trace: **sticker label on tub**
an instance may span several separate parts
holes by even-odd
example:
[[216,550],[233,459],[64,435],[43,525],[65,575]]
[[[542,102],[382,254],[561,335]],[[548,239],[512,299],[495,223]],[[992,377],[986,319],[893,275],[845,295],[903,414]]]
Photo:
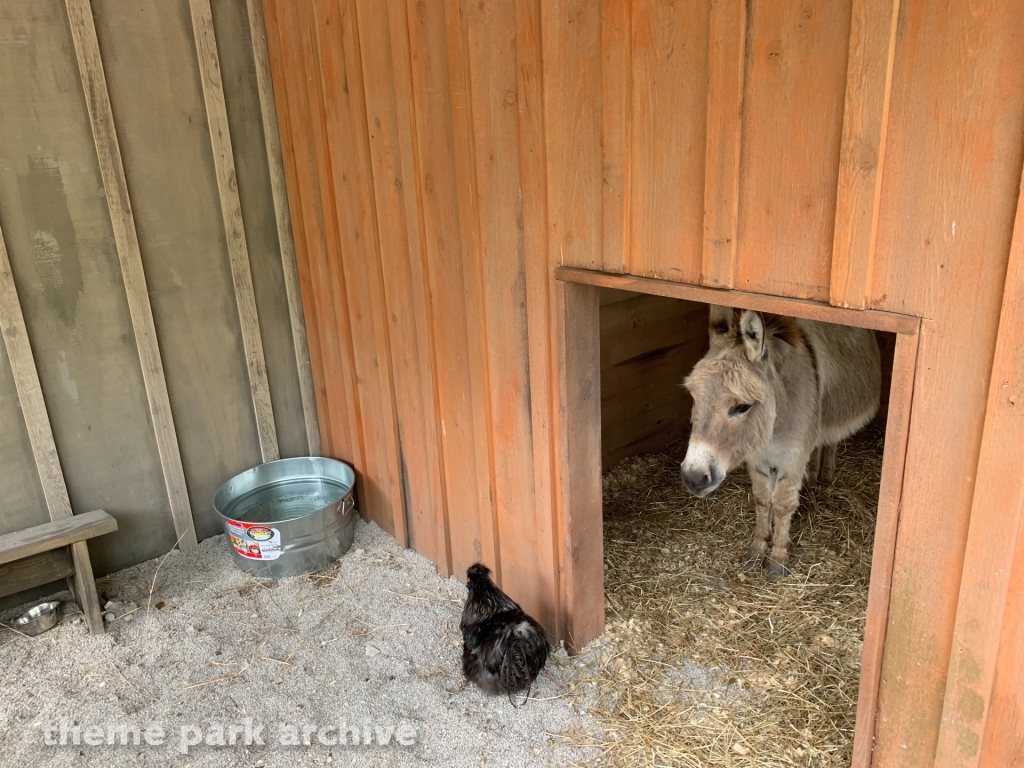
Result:
[[228,521],[228,527],[229,535],[233,546],[238,554],[252,559],[271,560],[278,558],[281,553],[281,536],[279,530],[262,524],[233,521]]

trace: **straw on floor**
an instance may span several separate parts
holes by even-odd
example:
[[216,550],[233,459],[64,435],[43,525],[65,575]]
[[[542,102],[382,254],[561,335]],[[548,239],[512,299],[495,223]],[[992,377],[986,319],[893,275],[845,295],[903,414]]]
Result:
[[587,687],[604,730],[584,740],[600,748],[606,763],[614,765],[730,766],[823,766],[850,764],[884,431],[871,427],[839,448],[836,483],[805,489],[792,529],[791,576],[771,584],[760,572],[742,573],[740,566],[753,531],[754,509],[746,470],[735,470],[711,499],[694,499],[681,484],[679,465],[687,444],[673,444],[665,453],[628,458],[604,476],[604,518],[607,631],[590,660]]

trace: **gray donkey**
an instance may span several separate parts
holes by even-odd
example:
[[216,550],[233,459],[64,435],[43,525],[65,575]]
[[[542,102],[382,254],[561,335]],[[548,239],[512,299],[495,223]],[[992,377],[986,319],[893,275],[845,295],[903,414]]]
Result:
[[833,482],[837,443],[865,426],[878,411],[880,391],[880,354],[873,331],[722,307],[710,307],[710,348],[684,382],[693,399],[692,428],[687,453],[681,466],[683,481],[690,492],[703,499],[715,492],[731,469],[746,461],[756,502],[756,527],[744,567],[759,567],[772,543],[767,569],[769,579],[787,575],[790,521],[798,505],[803,479]]

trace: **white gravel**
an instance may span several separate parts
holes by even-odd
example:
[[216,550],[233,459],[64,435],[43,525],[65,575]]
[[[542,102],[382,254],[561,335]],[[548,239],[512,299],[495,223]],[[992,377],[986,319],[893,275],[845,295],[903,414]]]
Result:
[[[358,521],[352,550],[322,575],[257,583],[233,565],[223,535],[204,541],[192,552],[173,551],[164,559],[146,562],[99,580],[105,612],[113,614],[104,636],[89,636],[74,603],[66,602],[62,625],[33,639],[0,628],[0,762],[5,766],[218,766],[517,766],[586,763],[594,757],[568,746],[570,732],[588,733],[598,728],[583,704],[564,693],[577,665],[560,650],[546,666],[527,705],[515,709],[506,698],[488,697],[462,679],[459,619],[466,590],[456,578],[442,579],[428,560],[399,546],[375,525]],[[336,744],[340,726],[358,729],[360,744],[352,745],[353,732],[345,730],[345,744]]]

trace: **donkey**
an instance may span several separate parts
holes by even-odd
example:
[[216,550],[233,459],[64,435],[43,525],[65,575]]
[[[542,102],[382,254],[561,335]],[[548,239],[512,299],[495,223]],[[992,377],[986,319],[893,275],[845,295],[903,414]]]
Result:
[[710,312],[710,348],[683,383],[695,401],[691,414],[692,428],[686,455],[681,465],[683,482],[691,493],[702,498],[712,495],[732,468],[746,461],[756,502],[756,529],[743,567],[759,568],[772,544],[766,572],[771,580],[787,575],[790,524],[805,476],[810,481],[833,482],[837,443],[864,427],[878,411],[881,385],[880,352],[872,331],[712,305]]

